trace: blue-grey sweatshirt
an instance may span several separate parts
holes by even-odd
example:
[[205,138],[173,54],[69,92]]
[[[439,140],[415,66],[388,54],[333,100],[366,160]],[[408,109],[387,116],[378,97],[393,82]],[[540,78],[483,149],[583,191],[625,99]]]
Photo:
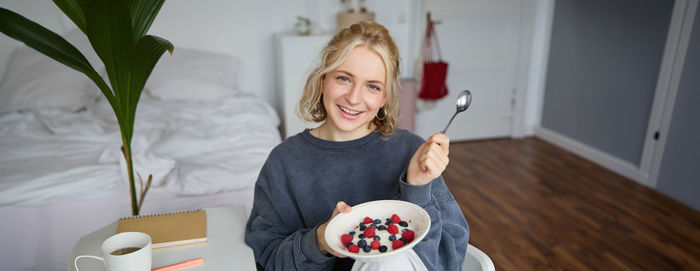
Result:
[[369,201],[385,199],[399,199],[414,203],[424,208],[431,217],[431,227],[426,237],[413,247],[415,251],[429,270],[460,270],[467,247],[469,230],[467,223],[452,194],[441,176],[422,186],[407,185],[405,178],[410,159],[424,140],[408,131],[399,129],[388,141],[375,131],[360,139],[341,142],[326,141],[315,137],[307,130],[289,138],[273,149],[261,171],[255,185],[253,208],[246,226],[245,241],[253,249],[257,264],[267,270],[333,270],[337,257],[320,253],[315,233],[318,226],[329,219],[338,201],[343,201],[352,206]]

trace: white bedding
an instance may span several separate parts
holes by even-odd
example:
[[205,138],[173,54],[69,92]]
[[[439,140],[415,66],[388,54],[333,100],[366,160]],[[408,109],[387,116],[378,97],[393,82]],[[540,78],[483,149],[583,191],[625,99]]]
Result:
[[[87,77],[28,48],[17,48],[0,83],[0,238],[0,262],[3,270],[65,270],[71,248],[80,237],[120,218],[131,215],[128,182],[120,148],[121,138],[114,114],[102,95]],[[254,181],[270,150],[280,142],[278,115],[266,101],[237,90],[238,52],[211,49],[208,45],[216,43],[201,36],[190,36],[200,45],[199,50],[191,50],[177,44],[173,55],[164,55],[149,78],[137,109],[132,146],[135,170],[145,178],[150,174],[154,175],[153,184],[143,204],[141,214],[146,214],[229,205],[244,205],[248,211],[252,206]],[[104,69],[85,36],[77,29],[66,34],[65,38],[83,52],[105,79]],[[218,29],[209,27],[212,33],[227,33],[231,25],[217,24]],[[218,40],[220,35],[204,35]]]
[[[251,187],[270,150],[279,142],[278,117],[269,104],[258,98],[243,94],[223,99],[197,102],[167,101],[156,99],[144,94],[138,106],[132,146],[136,172],[145,178],[152,173],[154,177],[150,193],[169,192],[181,195],[200,195],[247,188]],[[103,197],[126,186],[127,182],[121,153],[119,149],[121,140],[115,116],[103,98],[80,112],[70,112],[54,110],[13,113],[0,116],[0,201],[0,205],[19,205]]]
[[[103,99],[78,112],[46,110],[13,113],[0,115],[0,217],[4,218],[0,226],[0,260],[4,265],[3,270],[65,270],[71,248],[80,237],[120,218],[130,215],[129,189],[120,148],[120,133],[111,109]],[[254,181],[270,150],[280,142],[277,115],[268,103],[256,97],[241,93],[217,100],[190,102],[156,99],[144,93],[137,109],[135,130],[132,142],[136,171],[143,176],[154,174],[153,186],[146,197],[141,213],[148,214],[229,205],[244,205],[248,211],[252,206]]]

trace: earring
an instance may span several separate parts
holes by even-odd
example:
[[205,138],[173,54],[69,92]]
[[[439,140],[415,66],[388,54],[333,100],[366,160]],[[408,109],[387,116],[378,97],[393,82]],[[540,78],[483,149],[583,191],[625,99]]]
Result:
[[378,111],[377,118],[377,119],[381,121],[385,119],[386,119],[387,113],[386,114],[386,109],[383,107],[382,106],[383,116],[382,118],[379,117],[379,113]]

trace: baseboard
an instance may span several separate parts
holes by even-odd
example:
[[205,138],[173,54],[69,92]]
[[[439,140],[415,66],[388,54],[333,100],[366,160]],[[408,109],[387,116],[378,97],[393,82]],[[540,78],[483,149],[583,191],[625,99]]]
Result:
[[538,127],[534,125],[526,125],[523,132],[524,136],[528,137],[530,136],[534,136],[535,134],[535,129]]
[[552,144],[578,155],[612,171],[635,181],[646,186],[649,186],[649,173],[642,170],[637,166],[606,153],[548,129],[541,127],[535,127],[534,132],[535,136]]

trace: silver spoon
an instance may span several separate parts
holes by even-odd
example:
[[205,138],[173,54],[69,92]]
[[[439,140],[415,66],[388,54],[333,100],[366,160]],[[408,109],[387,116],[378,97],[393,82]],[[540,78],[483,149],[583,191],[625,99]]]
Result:
[[472,99],[471,92],[468,90],[463,90],[458,96],[456,102],[456,111],[453,115],[449,121],[447,125],[442,132],[444,135],[457,114],[466,110],[470,105]]

